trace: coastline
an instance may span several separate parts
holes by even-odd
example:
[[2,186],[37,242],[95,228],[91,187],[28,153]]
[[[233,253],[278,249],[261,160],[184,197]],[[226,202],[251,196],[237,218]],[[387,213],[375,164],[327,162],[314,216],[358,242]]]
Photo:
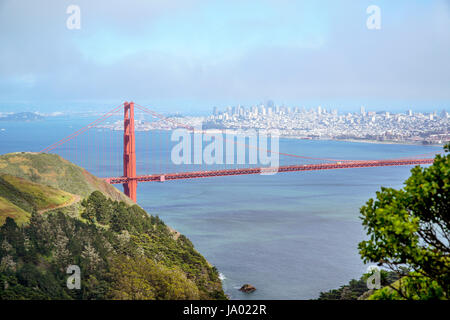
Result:
[[[322,141],[338,141],[356,143],[386,144],[410,145],[417,145],[426,147],[430,146],[431,147],[442,147],[446,142],[438,143],[429,143],[425,144],[421,141],[413,142],[415,141],[401,141],[385,140],[385,141],[366,139],[357,139],[353,138],[344,139],[322,138],[305,137],[286,135],[281,134],[279,137],[285,139],[305,140]],[[203,131],[206,133],[224,133],[224,129],[207,129]],[[235,131],[238,135],[239,131],[235,129],[228,129]],[[261,130],[256,128],[253,130]]]
[[291,136],[279,136],[282,138],[300,140],[326,141],[336,141],[356,143],[368,143],[373,144],[404,145],[417,145],[427,147],[442,147],[445,143],[445,142],[438,144],[432,143],[434,144],[425,144],[421,141],[422,142],[404,141],[389,141],[391,140],[384,141],[364,139],[358,140],[360,139],[334,139],[328,138],[324,139],[316,138],[306,138]]
[[[337,141],[355,143],[385,144],[390,145],[412,145],[428,147],[441,147],[447,142],[437,143],[424,143],[424,141],[401,141],[385,140],[385,141],[366,139],[357,139],[353,138],[344,139],[322,138],[305,137],[285,135],[281,135],[278,137],[285,139],[301,140],[324,141]],[[239,130],[235,129],[207,129],[203,130],[203,134],[217,134],[215,133],[224,134],[224,130],[229,130],[235,134],[239,135]],[[137,129],[136,132],[155,131],[170,131],[175,129],[166,129],[161,128],[157,129],[141,130]],[[124,129],[109,128],[114,131],[120,131]],[[261,130],[256,128],[253,130]]]

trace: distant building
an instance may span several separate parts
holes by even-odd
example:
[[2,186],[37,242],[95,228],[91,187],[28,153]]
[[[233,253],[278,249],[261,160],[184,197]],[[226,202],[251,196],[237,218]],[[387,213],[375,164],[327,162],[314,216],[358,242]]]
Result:
[[237,113],[239,116],[243,116],[245,111],[245,108],[240,105],[239,104]]
[[276,114],[280,114],[280,106],[277,105],[275,108],[275,112]]
[[255,106],[252,107],[252,112],[254,116],[258,116],[258,108]]
[[266,115],[266,109],[264,105],[262,105],[261,104],[260,109],[262,115]]
[[366,115],[365,108],[366,107],[362,106],[360,108],[360,113],[363,117],[364,116]]

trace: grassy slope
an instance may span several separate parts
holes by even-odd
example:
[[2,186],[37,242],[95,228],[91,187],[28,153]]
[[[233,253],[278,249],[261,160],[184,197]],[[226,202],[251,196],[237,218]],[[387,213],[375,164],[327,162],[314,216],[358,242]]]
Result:
[[18,225],[22,225],[29,221],[31,215],[30,213],[25,211],[19,207],[15,205],[8,200],[2,197],[0,197],[0,226],[3,225],[7,217],[9,217],[15,220],[15,221]]
[[2,225],[6,219],[6,217],[11,217],[15,219],[17,224],[22,224],[28,221],[33,210],[48,210],[71,202],[74,200],[75,196],[64,191],[32,182],[18,177],[2,174],[4,175],[0,175],[0,196],[3,200],[0,209],[0,225]]
[[82,168],[75,165],[55,154],[49,154],[29,153],[23,152],[21,153],[11,153],[0,156],[0,174],[8,174],[26,179],[41,184],[51,186],[58,189],[85,197],[97,190],[114,200],[123,201],[129,204],[133,204],[130,199],[120,192],[114,187],[101,179],[97,178]]
[[31,196],[34,200],[38,210],[47,209],[69,202],[73,197],[73,195],[67,192],[47,186],[31,182],[22,178],[17,177],[9,175],[0,175],[3,179],[20,191]]

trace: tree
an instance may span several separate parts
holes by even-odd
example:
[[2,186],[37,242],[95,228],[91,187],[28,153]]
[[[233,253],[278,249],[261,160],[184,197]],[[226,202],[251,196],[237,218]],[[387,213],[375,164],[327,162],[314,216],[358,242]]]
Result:
[[199,299],[199,293],[197,287],[191,280],[187,279],[185,274],[180,270],[176,268],[170,269],[145,257],[136,257],[132,259],[125,256],[119,256],[113,260],[111,269],[112,287],[110,294],[112,299],[123,300],[174,300]]
[[[400,190],[389,188],[382,188],[376,195],[376,200],[370,199],[361,209],[363,225],[370,239],[359,243],[359,252],[365,263],[374,262],[387,267],[403,275],[403,285],[391,286],[391,293],[399,298],[408,299],[449,298],[450,285],[450,237],[449,233],[450,223],[450,157],[449,153],[450,143],[444,147],[447,154],[436,156],[433,164],[427,168],[416,167],[411,170],[412,175],[405,183],[405,187]],[[409,271],[405,274],[402,270],[406,265]],[[385,293],[379,298],[387,298]]]

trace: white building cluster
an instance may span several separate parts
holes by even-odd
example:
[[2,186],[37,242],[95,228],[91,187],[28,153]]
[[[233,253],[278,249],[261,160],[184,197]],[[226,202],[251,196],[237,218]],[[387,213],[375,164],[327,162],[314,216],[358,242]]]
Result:
[[[365,107],[361,107],[359,112],[343,114],[339,113],[337,109],[329,110],[320,106],[309,110],[299,107],[277,106],[272,103],[267,103],[247,108],[240,105],[232,107],[228,106],[223,111],[215,107],[212,115],[205,117],[185,117],[181,116],[169,117],[170,121],[165,120],[155,121],[135,120],[136,131],[165,130],[170,130],[180,127],[187,126],[209,130],[241,129],[277,130],[281,136],[302,139],[354,140],[387,141],[409,143],[427,143],[439,144],[450,140],[449,128],[450,122],[450,116],[446,111],[429,113],[415,113],[411,110],[397,114],[385,111],[368,111]],[[123,120],[101,126],[115,130],[123,130]]]
[[327,110],[321,106],[308,110],[304,108],[295,107],[259,105],[248,108],[239,105],[235,107],[227,107],[223,112],[214,107],[213,115],[207,118],[207,128],[222,128],[245,129],[249,128],[260,129],[278,129],[283,136],[307,139],[350,139],[407,142],[440,143],[450,140],[450,135],[448,134],[450,119],[449,115],[446,111],[430,113],[413,113],[411,109],[404,113],[399,113],[367,111],[365,107],[361,107],[359,113],[340,114],[337,110]]

